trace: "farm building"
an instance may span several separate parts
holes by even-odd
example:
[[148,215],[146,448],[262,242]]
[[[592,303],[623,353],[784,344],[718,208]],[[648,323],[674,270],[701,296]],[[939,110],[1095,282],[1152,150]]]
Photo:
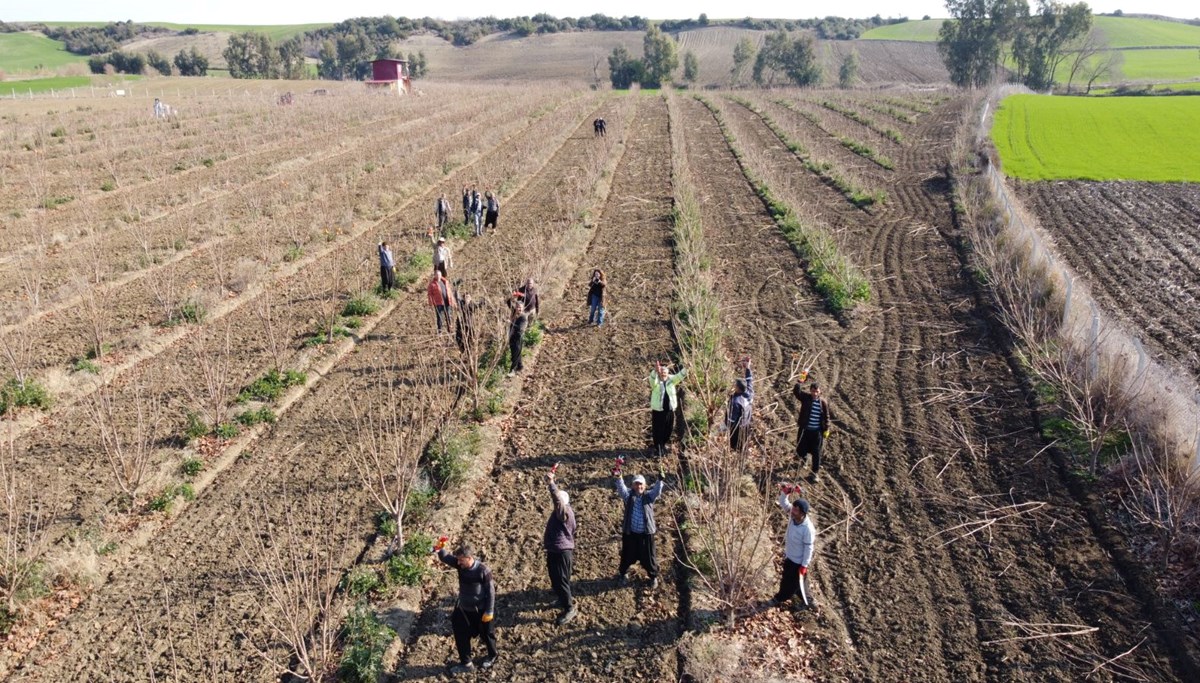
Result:
[[410,93],[411,83],[407,60],[397,59],[378,59],[372,61],[372,78],[366,81],[367,86],[372,89],[390,92],[397,94],[406,94]]

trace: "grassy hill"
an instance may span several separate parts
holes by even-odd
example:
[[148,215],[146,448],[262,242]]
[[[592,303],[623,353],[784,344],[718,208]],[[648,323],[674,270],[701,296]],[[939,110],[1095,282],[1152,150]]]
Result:
[[49,39],[40,33],[27,32],[0,34],[0,70],[10,73],[24,71],[32,71],[40,67],[53,70],[70,64],[85,63],[87,58],[67,52],[62,42]]
[[[330,23],[323,23],[284,25],[240,25],[218,24],[184,24],[165,22],[136,22],[145,25],[165,28],[176,31],[182,31],[188,28],[195,28],[203,32],[214,33],[218,32],[231,33],[250,31],[265,33],[275,41],[285,40],[308,31],[334,25]],[[48,26],[70,27],[89,26],[103,26],[110,22],[29,22],[33,23],[42,23]]]
[[[1200,47],[1200,27],[1173,21],[1134,17],[1095,16],[1093,26],[1104,32],[1108,46],[1114,48],[1157,47]],[[936,42],[943,19],[932,19],[878,27],[864,33],[862,40],[901,40],[923,42]]]
[[1200,119],[1200,97],[1176,97],[1077,98],[1036,95],[1016,95],[1004,99],[995,116],[992,135],[1007,175],[1032,180],[1060,179],[1172,181],[1200,182],[1200,158],[1194,152],[1200,145],[1200,128],[1193,124]]

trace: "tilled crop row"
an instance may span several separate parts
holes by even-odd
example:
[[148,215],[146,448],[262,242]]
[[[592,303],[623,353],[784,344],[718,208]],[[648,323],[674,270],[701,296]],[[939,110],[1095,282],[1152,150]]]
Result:
[[[776,346],[824,352],[814,377],[833,390],[842,425],[827,448],[824,480],[808,489],[820,527],[829,533],[818,549],[816,577],[823,598],[833,603],[820,622],[841,636],[849,678],[867,680],[1075,680],[1094,665],[1133,647],[1146,633],[1135,638],[1119,625],[1139,622],[1140,611],[1051,460],[1044,457],[1021,387],[969,280],[963,277],[952,244],[953,227],[944,185],[927,181],[940,168],[958,111],[950,106],[914,131],[922,154],[902,159],[894,186],[912,185],[905,209],[848,221],[829,187],[805,196],[833,224],[844,225],[854,260],[877,265],[878,306],[840,327],[827,319],[808,332],[758,327],[771,314],[740,306],[728,315],[742,321],[764,356],[777,356]],[[763,272],[758,259],[732,249],[722,258],[735,301],[745,302],[764,282],[738,274]],[[769,155],[767,162],[804,170],[777,142],[736,113],[743,152]],[[1052,639],[1021,640],[1021,624],[1096,624],[1098,632],[1069,644]],[[1162,643],[1151,635],[1140,651],[1138,665],[1161,676]],[[700,139],[716,139],[698,123],[688,128]],[[1113,594],[1131,597],[1104,607],[1100,596]],[[787,387],[772,387],[782,402]],[[732,156],[721,163],[733,169]]]
[[[627,456],[627,471],[646,474],[652,485],[659,467],[675,471],[673,456],[662,463],[645,456],[645,377],[656,359],[665,359],[674,349],[670,328],[672,286],[670,140],[665,102],[658,96],[644,100],[625,134],[627,147],[585,256],[573,273],[563,301],[546,307],[548,335],[534,368],[527,372],[520,401],[507,428],[507,439],[484,496],[464,526],[464,539],[485,548],[498,585],[497,614],[501,654],[494,675],[510,681],[627,680],[636,673],[649,680],[672,680],[678,677],[674,644],[681,627],[669,514],[660,513],[657,553],[661,586],[651,591],[640,569],[631,571],[632,587],[620,587],[616,581],[622,504],[615,495],[610,471],[617,455]],[[541,539],[550,505],[543,474],[557,462],[560,484],[569,492],[579,525],[572,580],[580,617],[562,628],[554,624],[553,594],[548,590]],[[448,575],[441,580],[439,594],[428,601],[397,673],[403,681],[442,673],[453,650],[448,614],[453,605],[454,583]],[[602,327],[588,326],[582,304],[592,268],[605,269],[609,283],[608,314]]]
[[[175,661],[186,661],[190,671],[203,672],[208,680],[256,680],[275,677],[276,665],[286,665],[286,654],[271,629],[278,615],[262,612],[238,551],[245,539],[276,532],[302,504],[340,522],[328,525],[337,537],[327,546],[337,567],[349,567],[363,549],[362,532],[369,525],[373,504],[343,452],[354,445],[352,402],[378,380],[381,363],[409,368],[412,352],[445,342],[432,336],[432,316],[422,294],[406,294],[357,346],[253,448],[253,455],[231,468],[147,548],[111,574],[110,580],[25,660],[29,663],[13,680],[53,680],[82,675],[101,664],[112,680],[144,680],[152,670],[159,676],[168,675]],[[597,162],[590,127],[594,113],[584,100],[569,105],[574,114],[569,138],[507,204],[500,233],[464,243],[455,255],[461,269],[480,269],[479,286],[492,293],[511,286],[514,273],[491,268],[496,251],[535,253],[538,245],[553,244],[565,221],[575,219],[548,197],[577,189],[571,184]],[[541,146],[561,139],[549,123],[537,129]],[[163,557],[179,558],[165,575],[160,562]],[[137,645],[148,639],[163,646],[144,651]],[[110,618],[118,611],[138,615],[136,620]],[[527,160],[531,151],[519,147],[513,151]],[[161,598],[166,591],[173,597],[169,609]],[[563,121],[555,113],[542,118]]]

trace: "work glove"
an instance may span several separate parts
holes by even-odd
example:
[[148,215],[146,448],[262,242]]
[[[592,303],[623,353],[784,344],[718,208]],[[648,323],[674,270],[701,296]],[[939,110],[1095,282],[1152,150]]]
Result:
[[481,618],[482,623],[489,623],[494,619],[494,615],[490,612],[486,612]]
[[799,572],[800,576],[806,576],[808,570],[806,566],[802,566],[800,567],[799,568]]
[[825,430],[823,433],[823,438],[828,438],[830,434],[830,430]]

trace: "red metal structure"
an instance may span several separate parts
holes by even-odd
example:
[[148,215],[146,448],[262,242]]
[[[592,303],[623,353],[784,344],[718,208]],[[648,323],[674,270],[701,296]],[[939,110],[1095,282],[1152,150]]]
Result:
[[367,86],[373,89],[385,90],[401,94],[406,94],[410,92],[411,84],[407,60],[397,59],[378,59],[372,61],[372,78],[366,82]]

